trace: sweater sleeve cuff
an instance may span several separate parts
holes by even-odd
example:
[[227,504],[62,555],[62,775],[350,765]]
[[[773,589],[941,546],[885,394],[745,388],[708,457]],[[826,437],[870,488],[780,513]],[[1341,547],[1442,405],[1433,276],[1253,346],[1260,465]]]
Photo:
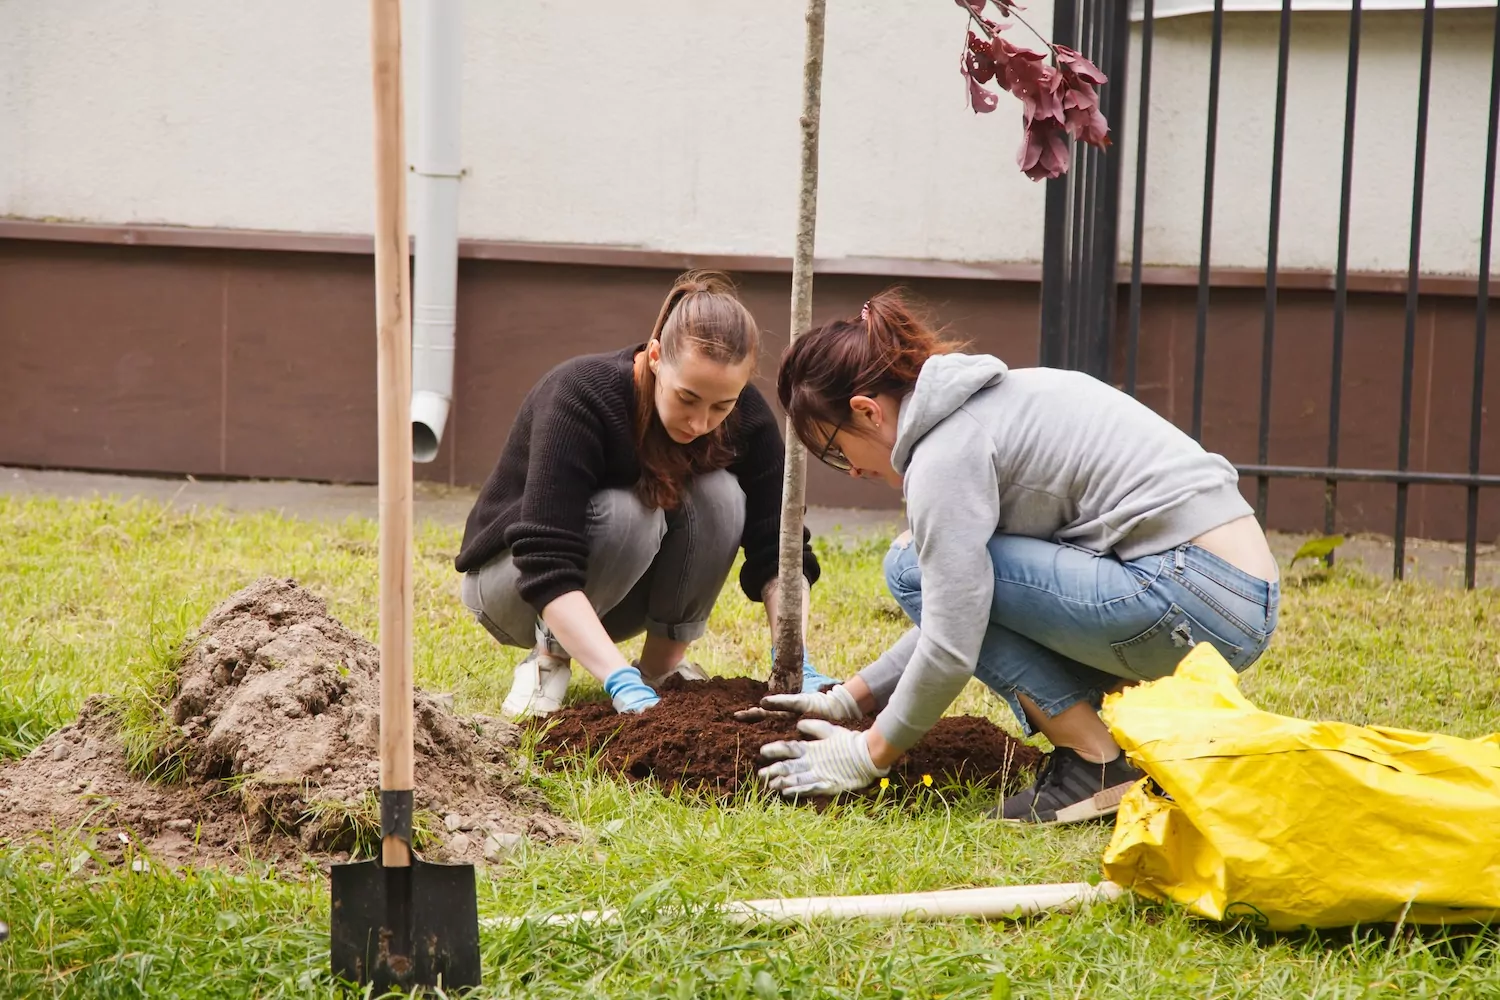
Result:
[[[746,559],[741,568],[739,580],[742,591],[750,601],[757,603],[762,601],[765,587],[778,576],[779,570],[774,552],[770,559]],[[819,581],[821,574],[821,567],[810,545],[810,533],[804,530],[804,543],[802,564],[804,577],[810,585],[814,585]]]

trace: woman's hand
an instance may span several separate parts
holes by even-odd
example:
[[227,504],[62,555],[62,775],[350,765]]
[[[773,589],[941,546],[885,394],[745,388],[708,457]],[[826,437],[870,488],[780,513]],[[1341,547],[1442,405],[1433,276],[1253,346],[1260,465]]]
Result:
[[767,695],[757,706],[734,713],[736,721],[753,722],[771,718],[788,718],[796,714],[842,722],[858,720],[875,710],[875,700],[868,686],[860,676],[856,676],[823,692],[805,691],[799,694]]
[[804,719],[798,723],[798,731],[812,739],[780,741],[761,746],[761,757],[776,762],[758,770],[759,777],[766,782],[771,790],[793,799],[805,796],[828,796],[863,788],[889,772],[889,767],[877,767],[872,759],[865,733],[848,730],[819,719]]
[[644,682],[638,668],[626,666],[611,673],[604,681],[604,688],[617,712],[624,714],[632,714],[639,713],[659,703],[660,699],[656,692]]
[[735,713],[735,719],[742,721],[756,721],[763,718],[785,715],[796,715],[839,722],[857,721],[863,717],[863,713],[852,694],[841,684],[824,691],[805,691],[801,693],[769,695],[761,699],[759,707]]

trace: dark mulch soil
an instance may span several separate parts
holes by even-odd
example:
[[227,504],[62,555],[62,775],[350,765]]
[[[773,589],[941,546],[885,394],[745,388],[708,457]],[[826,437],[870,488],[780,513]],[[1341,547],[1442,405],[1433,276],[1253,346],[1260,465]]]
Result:
[[[655,783],[664,789],[729,796],[757,777],[759,747],[772,741],[799,738],[794,720],[770,719],[757,722],[735,721],[732,713],[757,704],[767,692],[766,683],[742,676],[687,683],[675,677],[661,686],[662,703],[640,715],[618,715],[607,701],[574,704],[553,714],[539,743],[555,766],[564,766],[579,757],[597,753],[599,766],[608,772]],[[890,785],[897,789],[924,785],[923,775],[930,775],[934,787],[973,783],[1006,792],[1015,791],[1040,762],[1042,753],[1008,735],[986,719],[964,716],[944,718],[891,769]],[[860,730],[870,727],[872,718],[852,725]]]

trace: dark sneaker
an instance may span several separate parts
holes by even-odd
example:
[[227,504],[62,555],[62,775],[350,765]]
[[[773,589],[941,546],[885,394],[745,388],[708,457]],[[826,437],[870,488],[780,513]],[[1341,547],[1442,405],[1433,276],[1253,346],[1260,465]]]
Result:
[[1126,791],[1146,775],[1128,762],[1123,752],[1114,760],[1102,765],[1085,760],[1071,749],[1058,748],[1048,757],[1031,788],[1006,798],[991,815],[1008,822],[1044,824],[1065,824],[1097,819],[1115,814]]

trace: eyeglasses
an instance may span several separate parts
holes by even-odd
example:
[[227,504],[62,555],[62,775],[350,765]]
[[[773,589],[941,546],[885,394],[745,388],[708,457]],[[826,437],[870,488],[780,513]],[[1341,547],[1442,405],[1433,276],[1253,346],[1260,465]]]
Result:
[[846,415],[839,423],[830,434],[824,446],[818,454],[817,459],[835,470],[846,473],[852,470],[853,466],[851,461],[847,457],[834,443],[834,439],[843,428],[848,419]]

